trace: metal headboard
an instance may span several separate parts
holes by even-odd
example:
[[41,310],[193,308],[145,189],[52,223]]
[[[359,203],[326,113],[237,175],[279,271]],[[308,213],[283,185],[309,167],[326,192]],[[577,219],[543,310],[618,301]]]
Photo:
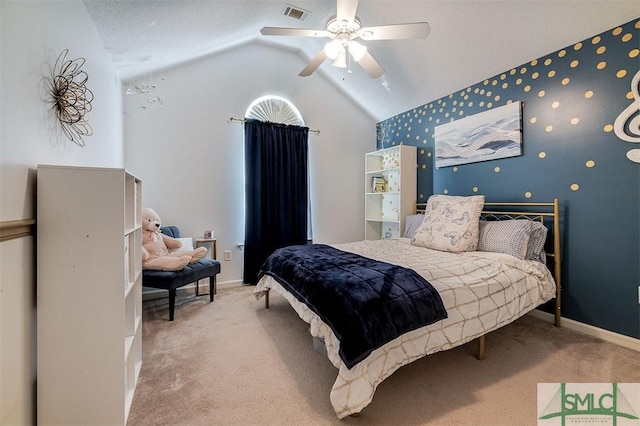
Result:
[[[549,234],[553,236],[553,243],[550,248],[548,244],[546,248],[546,256],[553,261],[553,269],[552,271],[556,285],[555,310],[555,325],[560,327],[561,313],[561,258],[560,235],[560,208],[558,199],[554,198],[553,202],[485,202],[481,217],[493,220],[520,219],[526,219],[539,221],[545,225],[549,229]],[[424,214],[426,203],[417,203],[415,212]]]

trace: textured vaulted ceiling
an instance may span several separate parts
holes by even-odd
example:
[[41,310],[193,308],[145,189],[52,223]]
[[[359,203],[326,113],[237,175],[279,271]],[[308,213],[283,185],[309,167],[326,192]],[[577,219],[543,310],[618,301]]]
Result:
[[[333,67],[327,60],[314,75],[305,78],[328,78],[341,88],[376,119],[381,120],[430,101],[631,20],[640,16],[640,0],[624,1],[567,0],[443,1],[360,0],[357,13],[364,26],[370,26],[421,21],[429,22],[432,32],[426,40],[370,41],[366,43],[371,53],[387,72],[380,78],[372,80],[356,64],[351,75]],[[190,0],[84,0],[86,5],[123,82],[172,66],[246,43],[257,42],[280,46],[301,56],[305,62],[315,56],[326,40],[297,37],[267,37],[260,34],[262,26],[280,26],[323,29],[328,18],[336,12],[335,0],[318,1]],[[312,12],[305,21],[299,21],[282,14],[287,4]],[[287,77],[304,78],[293,75]]]

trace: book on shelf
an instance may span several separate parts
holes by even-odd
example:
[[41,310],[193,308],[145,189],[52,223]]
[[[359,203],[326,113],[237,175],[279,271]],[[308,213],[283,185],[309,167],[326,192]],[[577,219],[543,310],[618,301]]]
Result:
[[385,192],[386,190],[386,182],[383,176],[375,176],[373,177],[372,178],[372,189],[371,187],[372,192]]

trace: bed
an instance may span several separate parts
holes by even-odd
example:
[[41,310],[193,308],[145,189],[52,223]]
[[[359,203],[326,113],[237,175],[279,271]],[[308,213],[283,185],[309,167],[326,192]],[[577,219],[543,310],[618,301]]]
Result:
[[[355,415],[371,403],[377,386],[397,369],[429,354],[450,349],[474,340],[478,341],[478,359],[485,358],[485,334],[506,325],[539,306],[555,298],[555,319],[558,327],[560,319],[560,255],[559,202],[485,203],[484,196],[475,196],[473,208],[465,214],[451,215],[450,200],[457,209],[461,198],[465,202],[474,197],[431,196],[427,203],[418,205],[419,214],[406,218],[404,238],[362,241],[330,245],[313,245],[289,247],[278,250],[266,262],[254,293],[257,298],[265,297],[265,307],[269,307],[269,292],[273,290],[282,295],[302,319],[309,324],[314,343],[321,342],[331,363],[339,370],[330,393],[330,400],[338,418]],[[339,303],[345,295],[344,290],[333,296],[326,295],[335,287],[344,287],[343,278],[326,278],[323,273],[325,261],[339,252],[334,263],[353,276],[370,276],[369,272],[344,263],[353,257],[369,268],[374,260],[391,269],[397,268],[412,280],[423,280],[428,288],[435,289],[435,301],[423,301],[414,289],[408,290],[401,284],[402,299],[409,295],[411,305],[400,312],[397,307],[387,308],[386,298],[383,304],[388,316],[378,320],[384,330],[380,331],[369,324],[353,329],[342,327]],[[465,217],[478,228],[469,227],[458,233],[448,231],[440,242],[433,240],[429,232],[439,227],[438,221],[446,216],[452,221]],[[378,300],[358,302],[348,299],[342,304],[359,314],[344,321],[351,327],[369,316],[360,313],[372,306],[379,306]],[[388,326],[393,318],[410,317],[418,313],[422,322]],[[476,242],[460,251],[449,247],[463,238],[462,234]],[[421,314],[431,303],[438,312],[438,306],[445,307],[444,315],[433,315],[426,318]],[[398,284],[389,282],[390,272],[384,269],[385,278],[379,280],[384,293]],[[291,271],[296,271],[307,280],[317,277],[318,282],[307,282],[297,287]],[[364,349],[360,336],[376,335],[371,347]],[[287,262],[289,269],[274,269],[273,265]],[[320,260],[305,263],[317,253],[322,253]],[[388,328],[398,329],[397,335],[386,334]],[[317,272],[309,266],[314,263],[321,265]],[[313,288],[307,295],[299,288]]]

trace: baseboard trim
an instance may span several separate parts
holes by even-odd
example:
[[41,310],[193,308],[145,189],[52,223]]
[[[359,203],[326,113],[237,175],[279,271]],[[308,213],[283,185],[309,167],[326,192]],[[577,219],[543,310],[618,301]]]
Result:
[[[561,326],[571,330],[575,331],[594,337],[640,352],[640,339],[638,339],[617,333],[570,319],[563,317],[561,319]],[[534,317],[553,323],[555,322],[555,315],[536,309],[528,313],[528,314]]]

